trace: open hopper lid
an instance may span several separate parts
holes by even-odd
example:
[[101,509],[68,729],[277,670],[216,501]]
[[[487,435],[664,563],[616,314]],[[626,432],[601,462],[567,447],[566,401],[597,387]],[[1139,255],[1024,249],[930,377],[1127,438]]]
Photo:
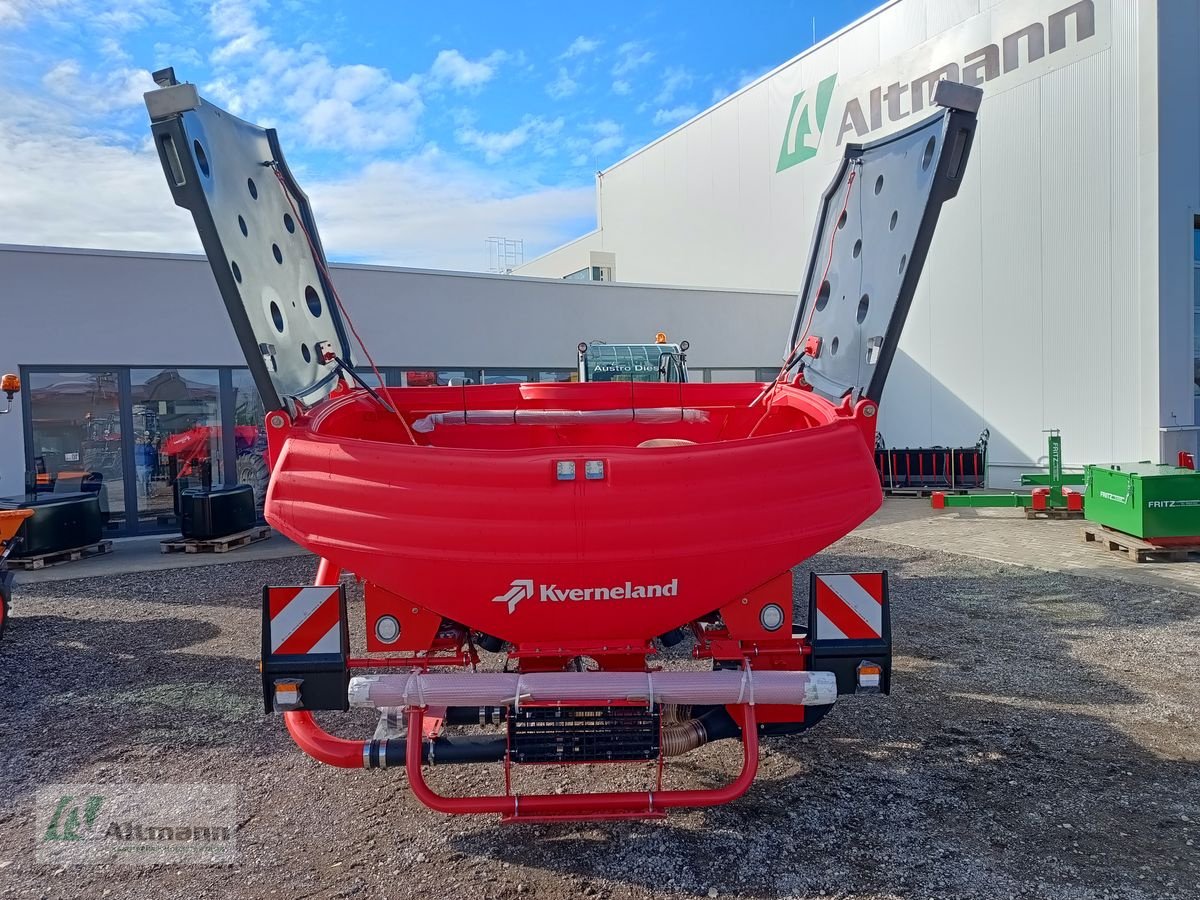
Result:
[[320,362],[317,347],[322,345],[353,366],[353,352],[328,279],[324,253],[307,198],[288,170],[274,129],[264,129],[240,119],[200,98],[195,85],[176,83],[172,69],[154,74],[161,88],[145,95],[155,143],[175,203],[191,212],[239,342],[267,410],[297,403],[310,406],[326,398],[336,384],[336,368]]
[[943,202],[957,195],[972,144],[982,90],[956,82],[942,81],[936,86],[932,101],[943,110],[896,134],[862,145],[849,144],[832,183],[824,193],[806,271],[786,349],[793,366],[802,362],[804,377],[814,390],[836,403],[849,395],[854,402],[864,396],[879,401],[921,273]]

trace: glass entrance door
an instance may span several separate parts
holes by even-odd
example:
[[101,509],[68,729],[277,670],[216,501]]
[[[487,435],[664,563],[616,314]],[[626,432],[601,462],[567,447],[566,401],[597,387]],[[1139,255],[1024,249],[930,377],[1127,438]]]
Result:
[[220,382],[218,369],[131,369],[130,373],[131,429],[133,457],[137,480],[136,487],[138,522],[146,530],[175,524],[177,520],[175,493],[186,488],[225,483],[220,403]]

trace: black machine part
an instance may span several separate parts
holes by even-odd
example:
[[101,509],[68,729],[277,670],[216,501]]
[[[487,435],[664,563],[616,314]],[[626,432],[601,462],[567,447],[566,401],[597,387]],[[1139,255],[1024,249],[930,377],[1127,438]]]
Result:
[[96,493],[82,492],[55,494],[31,494],[14,497],[0,498],[0,509],[33,509],[35,514],[23,522],[19,531],[20,545],[11,552],[14,557],[26,557],[58,552],[97,543],[101,539],[103,526],[99,497]]
[[878,402],[919,280],[943,203],[957,194],[972,145],[982,90],[958,82],[940,81],[933,92],[933,102],[944,110],[898,133],[870,143],[848,146],[833,181],[824,193],[785,354],[791,368],[802,365],[805,378],[816,392],[837,403],[849,394],[853,402],[865,396]]
[[878,665],[881,669],[878,693],[890,694],[892,660],[892,636],[890,620],[890,592],[887,571],[882,574],[881,633],[878,638],[870,639],[822,638],[818,613],[817,586],[818,573],[811,571],[807,634],[811,650],[810,668],[815,671],[831,671],[836,675],[838,695],[860,693],[858,667],[865,663]]
[[209,540],[243,532],[252,528],[256,520],[255,500],[253,488],[247,484],[208,488],[189,488],[179,493],[180,525],[181,533],[184,538],[194,540]]
[[291,654],[275,653],[272,649],[271,621],[268,597],[271,586],[264,586],[261,619],[261,674],[265,713],[277,712],[275,700],[277,683],[286,682],[294,683],[298,691],[299,703],[294,709],[344,711],[349,709],[348,689],[350,680],[349,657],[349,637],[345,585],[338,585],[339,650],[335,652]]
[[195,85],[174,83],[173,73],[165,70],[155,80],[166,86],[145,95],[156,148],[175,203],[191,212],[222,297],[256,385],[267,409],[312,405],[327,397],[337,382],[337,367],[324,364],[316,346],[323,344],[352,366],[354,355],[328,279],[325,256],[307,198],[287,167],[274,129],[264,129],[240,119],[200,98]]

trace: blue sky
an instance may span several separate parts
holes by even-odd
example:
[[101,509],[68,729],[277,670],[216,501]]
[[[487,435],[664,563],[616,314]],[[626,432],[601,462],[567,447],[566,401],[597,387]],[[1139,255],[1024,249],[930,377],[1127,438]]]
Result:
[[491,234],[524,239],[527,259],[594,228],[594,174],[810,46],[814,15],[819,40],[875,7],[875,0],[639,3],[463,2],[324,2],[286,0],[0,0],[0,242],[158,250],[199,250],[188,217],[173,208],[151,147],[141,93],[153,86],[148,71],[170,64],[180,79],[197,82],[205,96],[242,117],[278,128],[289,162],[310,194],[331,258],[430,267],[484,269],[487,261],[483,240]]

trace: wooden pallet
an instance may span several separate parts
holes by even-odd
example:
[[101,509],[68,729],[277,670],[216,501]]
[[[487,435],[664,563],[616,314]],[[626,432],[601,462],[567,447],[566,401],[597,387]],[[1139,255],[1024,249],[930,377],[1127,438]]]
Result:
[[1039,510],[1027,507],[1025,510],[1025,515],[1027,519],[1050,519],[1061,520],[1084,519],[1084,510],[1073,510],[1062,507],[1055,507]]
[[929,498],[933,493],[938,492],[948,495],[964,495],[969,493],[968,489],[931,487],[923,488],[886,488],[882,489],[885,496],[900,497]]
[[35,570],[105,554],[112,552],[112,540],[103,540],[96,543],[49,553],[22,557],[10,556],[7,562],[8,566],[15,569],[28,570]]
[[176,538],[160,541],[160,553],[184,552],[189,553],[224,553],[271,537],[272,531],[269,527],[261,526],[249,530],[224,537],[206,540]]
[[1086,525],[1082,530],[1084,543],[1095,543],[1106,547],[1110,551],[1118,551],[1126,553],[1134,562],[1141,563],[1153,561],[1182,562],[1189,561],[1194,554],[1200,554],[1200,544],[1163,546],[1154,544],[1136,537],[1098,525]]

